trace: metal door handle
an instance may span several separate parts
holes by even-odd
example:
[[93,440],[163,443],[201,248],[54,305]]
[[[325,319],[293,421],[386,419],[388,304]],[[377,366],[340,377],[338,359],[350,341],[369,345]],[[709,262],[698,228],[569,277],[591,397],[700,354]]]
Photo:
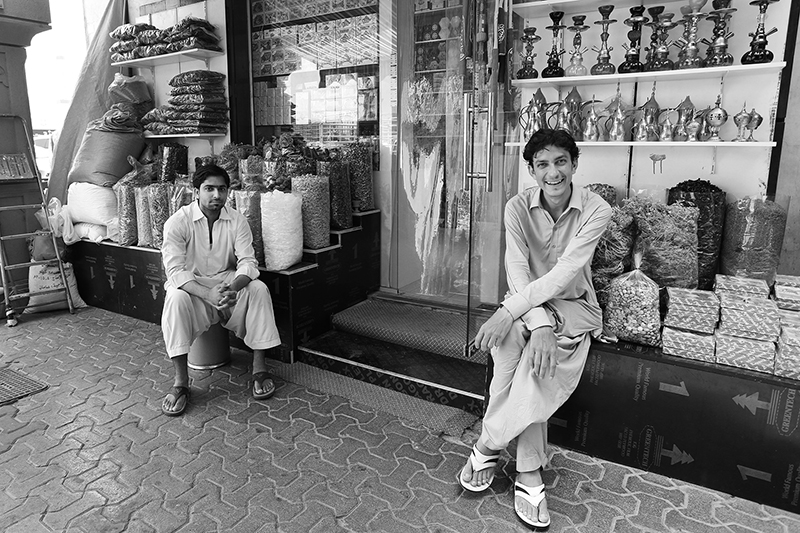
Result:
[[462,167],[462,180],[463,190],[470,191],[470,181],[472,166],[472,155],[470,138],[470,134],[472,130],[472,92],[465,92],[463,96],[462,107],[462,144],[464,156],[464,163]]

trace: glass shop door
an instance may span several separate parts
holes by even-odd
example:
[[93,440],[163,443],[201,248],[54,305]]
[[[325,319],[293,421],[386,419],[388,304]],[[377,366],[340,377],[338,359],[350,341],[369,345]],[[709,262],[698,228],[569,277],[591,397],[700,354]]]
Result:
[[510,109],[506,68],[506,21],[510,0],[417,0],[397,3],[398,145],[390,271],[390,285],[399,295],[433,305],[454,308],[467,312],[469,325],[462,334],[466,346],[484,317],[500,302],[505,292],[502,217],[507,192],[518,171],[517,164],[506,165],[504,140],[508,129],[516,131],[516,119],[507,122],[504,108]]

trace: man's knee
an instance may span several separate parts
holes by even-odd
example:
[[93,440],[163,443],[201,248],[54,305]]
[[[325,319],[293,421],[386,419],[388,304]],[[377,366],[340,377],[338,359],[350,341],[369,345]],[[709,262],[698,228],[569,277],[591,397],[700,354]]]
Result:
[[245,286],[243,290],[247,292],[246,293],[248,298],[254,301],[265,300],[269,300],[269,292],[265,284],[261,280],[255,279],[257,280],[252,280],[249,284]]

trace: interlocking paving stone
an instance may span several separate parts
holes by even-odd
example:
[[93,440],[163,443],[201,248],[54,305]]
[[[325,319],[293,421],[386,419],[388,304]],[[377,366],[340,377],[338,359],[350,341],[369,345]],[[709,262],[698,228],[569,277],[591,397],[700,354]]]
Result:
[[[513,512],[514,446],[503,454],[493,486],[481,495],[465,494],[455,480],[480,429],[473,418],[436,412],[437,419],[462,420],[461,435],[448,433],[366,404],[365,384],[358,383],[358,401],[281,378],[312,373],[279,370],[290,366],[269,360],[278,390],[274,398],[261,402],[251,399],[251,355],[234,349],[230,365],[211,371],[192,371],[192,396],[185,416],[171,419],[160,414],[160,403],[172,380],[172,365],[165,357],[158,326],[93,308],[74,315],[55,313],[27,317],[17,328],[0,329],[0,357],[14,368],[51,384],[49,389],[0,408],[0,531],[139,532],[196,531],[255,532],[469,531],[493,533],[527,531]],[[549,533],[662,532],[800,532],[800,516],[646,472],[602,461],[571,451],[552,448],[550,466],[544,473],[552,521]],[[337,391],[347,382],[336,376]]]

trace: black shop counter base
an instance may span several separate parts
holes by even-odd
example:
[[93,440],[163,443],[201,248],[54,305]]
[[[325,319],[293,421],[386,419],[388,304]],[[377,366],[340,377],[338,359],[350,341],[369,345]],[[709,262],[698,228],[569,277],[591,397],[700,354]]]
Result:
[[549,421],[549,442],[628,466],[675,478],[796,513],[800,510],[800,381],[732,367],[664,355],[659,350],[631,344],[613,345],[594,343],[578,388],[565,404]]

